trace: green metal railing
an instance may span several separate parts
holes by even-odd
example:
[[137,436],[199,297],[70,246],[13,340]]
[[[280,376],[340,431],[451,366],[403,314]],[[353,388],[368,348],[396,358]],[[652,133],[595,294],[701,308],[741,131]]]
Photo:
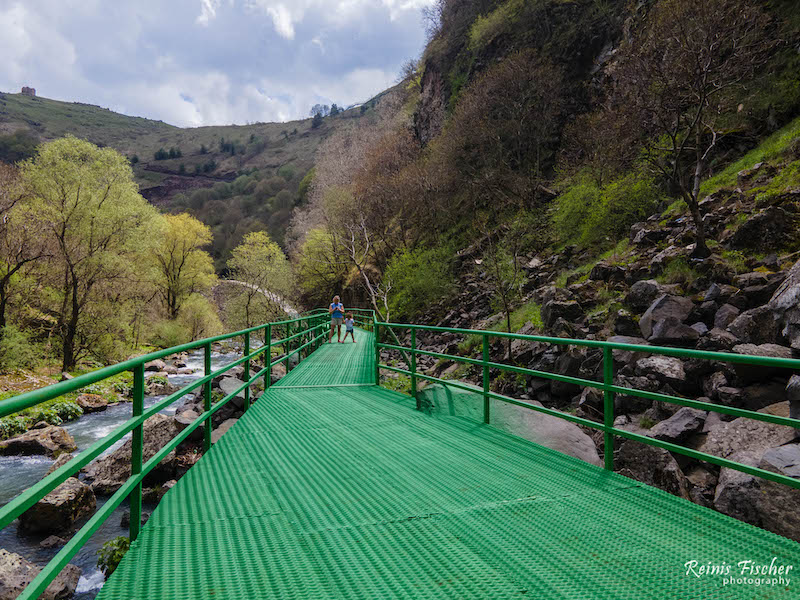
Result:
[[[800,420],[707,402],[619,386],[614,384],[613,350],[685,358],[692,358],[800,371],[800,360],[675,348],[517,334],[480,330],[461,329],[382,322],[375,320],[376,381],[380,381],[379,374],[382,369],[410,376],[412,396],[416,397],[418,380],[421,379],[476,393],[475,387],[466,384],[422,374],[417,370],[416,357],[422,355],[478,366],[482,368],[483,421],[488,424],[490,420],[490,399],[498,400],[559,418],[603,432],[604,436],[604,467],[611,472],[614,467],[614,440],[616,436],[658,447],[702,461],[733,469],[795,488],[800,490],[800,480],[675,444],[614,427],[614,395],[621,394],[771,423],[800,429]],[[596,381],[490,361],[490,337],[545,343],[562,346],[574,346],[601,349],[603,363],[603,381]],[[493,392],[490,388],[490,369],[574,384],[603,391],[603,422],[599,423],[585,418],[532,404]],[[417,334],[421,331],[436,332],[479,337],[482,341],[481,359],[423,350],[417,347]],[[408,370],[380,363],[380,349],[399,351],[409,356]],[[380,337],[382,330],[410,332],[410,346],[382,343]]]
[[[296,354],[302,360],[303,352],[315,349],[327,334],[328,320],[316,312],[293,319],[266,324],[162,350],[88,373],[75,378],[0,401],[0,418],[16,413],[126,371],[133,371],[132,417],[110,434],[77,455],[63,466],[26,490],[0,509],[0,529],[5,528],[24,512],[126,435],[132,432],[131,474],[122,486],[78,531],[29,584],[18,598],[24,600],[38,598],[62,569],[124,500],[129,497],[131,514],[129,530],[131,541],[135,540],[140,532],[142,498],[142,483],[147,474],[198,427],[204,424],[203,446],[206,451],[211,447],[212,416],[244,390],[244,411],[250,407],[250,388],[259,378],[264,377],[264,389],[270,388],[272,368],[284,361],[289,368],[289,358]],[[145,363],[178,353],[198,349],[204,349],[204,373],[202,377],[145,409]],[[147,461],[143,462],[143,425],[147,419],[198,388],[203,388],[204,412]],[[243,337],[243,356],[213,372],[211,368],[212,344]],[[244,365],[244,382],[233,391],[212,405],[211,390],[213,380],[239,365]],[[262,354],[266,354],[263,368],[251,376],[252,362]],[[251,351],[251,337],[263,334],[264,342],[260,348]],[[283,355],[271,361],[272,348],[283,346]],[[282,328],[284,337],[273,341],[272,335]]]

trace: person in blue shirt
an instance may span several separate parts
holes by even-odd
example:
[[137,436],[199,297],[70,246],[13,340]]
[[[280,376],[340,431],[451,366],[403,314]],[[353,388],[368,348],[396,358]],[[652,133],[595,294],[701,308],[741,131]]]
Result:
[[343,304],[340,302],[340,298],[338,295],[333,297],[333,301],[329,307],[329,312],[331,316],[331,326],[329,338],[329,343],[332,343],[332,339],[335,327],[337,335],[337,340],[339,343],[343,343],[341,337],[341,327],[345,311]]

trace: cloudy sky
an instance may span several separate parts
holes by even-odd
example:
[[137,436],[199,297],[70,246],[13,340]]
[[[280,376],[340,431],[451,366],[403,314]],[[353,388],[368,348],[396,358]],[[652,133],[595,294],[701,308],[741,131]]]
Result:
[[97,104],[119,112],[161,120],[180,126],[191,126],[287,120],[306,117],[315,103],[347,105],[360,102],[393,84],[404,61],[419,55],[424,43],[420,11],[430,0],[0,0],[0,91],[17,92],[25,84],[36,88],[38,96]]

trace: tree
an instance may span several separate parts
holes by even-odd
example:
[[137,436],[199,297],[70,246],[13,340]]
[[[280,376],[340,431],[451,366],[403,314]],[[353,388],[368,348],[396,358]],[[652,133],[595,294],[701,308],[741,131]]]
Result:
[[165,305],[169,319],[176,319],[183,304],[192,294],[207,291],[215,283],[216,279],[211,255],[201,249],[212,242],[212,235],[209,227],[188,214],[165,215],[165,230],[154,253],[155,267],[154,284]]
[[692,256],[703,259],[711,254],[706,243],[705,229],[699,206],[700,184],[707,171],[707,166],[722,136],[722,120],[728,104],[738,104],[731,90],[749,77],[765,62],[774,43],[767,33],[768,17],[755,3],[745,0],[662,0],[653,7],[647,17],[641,34],[633,38],[621,48],[617,79],[620,89],[619,105],[641,124],[651,138],[645,142],[645,159],[662,175],[689,207],[695,226],[695,246]]
[[0,162],[5,162],[11,164],[30,158],[34,156],[39,140],[34,134],[24,130],[19,130],[13,133],[5,135],[0,135]]
[[24,220],[37,229],[36,234],[47,236],[54,247],[52,259],[46,263],[46,275],[61,289],[58,296],[59,306],[53,310],[57,316],[57,329],[62,339],[63,370],[69,370],[75,366],[80,352],[90,347],[93,341],[92,332],[97,330],[97,322],[89,313],[92,306],[105,300],[121,299],[122,287],[136,276],[136,270],[151,247],[160,220],[155,208],[139,195],[130,165],[125,157],[110,148],[101,149],[91,143],[68,136],[41,146],[35,158],[24,163],[21,169],[22,182],[28,198],[24,205]]
[[323,122],[323,117],[321,113],[316,113],[313,118],[312,121],[312,129],[315,129],[319,127]]
[[322,227],[311,230],[307,233],[298,254],[296,270],[301,289],[308,302],[316,305],[327,302],[333,295],[340,293],[346,283],[349,269],[349,262],[347,257],[341,255],[341,249],[336,242],[336,238]]
[[18,207],[24,202],[25,196],[19,180],[19,174],[16,168],[0,163],[0,338],[7,323],[7,309],[9,300],[12,294],[12,283],[21,269],[46,256],[48,251],[46,241],[33,225],[24,218],[24,212]]
[[331,106],[329,114],[330,117],[336,116],[341,112],[338,106],[334,102]]
[[259,304],[256,300],[272,298],[272,305],[279,298],[285,298],[291,290],[292,284],[291,268],[286,257],[278,245],[270,239],[269,235],[264,230],[246,234],[242,243],[233,250],[227,264],[231,272],[232,278],[245,284],[240,288],[244,312],[244,325],[249,328],[268,319],[270,315],[258,310]]
[[317,104],[312,107],[310,112],[311,116],[315,116],[318,114],[323,117],[327,116],[330,112],[330,107],[327,105]]

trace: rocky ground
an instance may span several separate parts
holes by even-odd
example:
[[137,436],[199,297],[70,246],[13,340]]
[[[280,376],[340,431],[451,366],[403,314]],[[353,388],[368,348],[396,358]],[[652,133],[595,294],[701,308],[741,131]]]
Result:
[[[632,226],[629,239],[599,259],[594,252],[573,247],[525,258],[524,304],[540,307],[541,322],[528,322],[519,333],[678,347],[776,357],[800,357],[800,270],[797,219],[800,208],[800,189],[789,189],[777,194],[758,194],[777,174],[771,167],[758,166],[739,174],[739,187],[711,194],[701,205],[713,255],[702,262],[691,259],[694,228],[690,218],[673,209]],[[800,518],[786,507],[800,502],[800,491],[638,443],[618,439],[615,445],[615,469],[627,475],[766,529],[800,541]],[[616,423],[618,427],[794,477],[800,477],[800,430],[624,395],[615,396]],[[800,418],[800,376],[790,372],[721,362],[614,351],[615,384],[756,411]],[[515,340],[508,358],[505,343],[493,342],[492,360],[598,381],[602,381],[602,355],[598,350]],[[458,295],[417,320],[446,327],[486,329],[498,323],[501,315],[491,314],[486,274],[468,249],[460,257],[465,273]],[[542,378],[510,376],[491,371],[492,387],[498,392],[602,422],[602,393]],[[478,355],[479,347],[471,347],[463,335],[433,333],[417,335],[419,345],[440,353]],[[431,374],[481,384],[479,369],[420,356],[417,363]],[[604,436],[586,427],[601,456]],[[385,352],[385,359],[399,359]]]

